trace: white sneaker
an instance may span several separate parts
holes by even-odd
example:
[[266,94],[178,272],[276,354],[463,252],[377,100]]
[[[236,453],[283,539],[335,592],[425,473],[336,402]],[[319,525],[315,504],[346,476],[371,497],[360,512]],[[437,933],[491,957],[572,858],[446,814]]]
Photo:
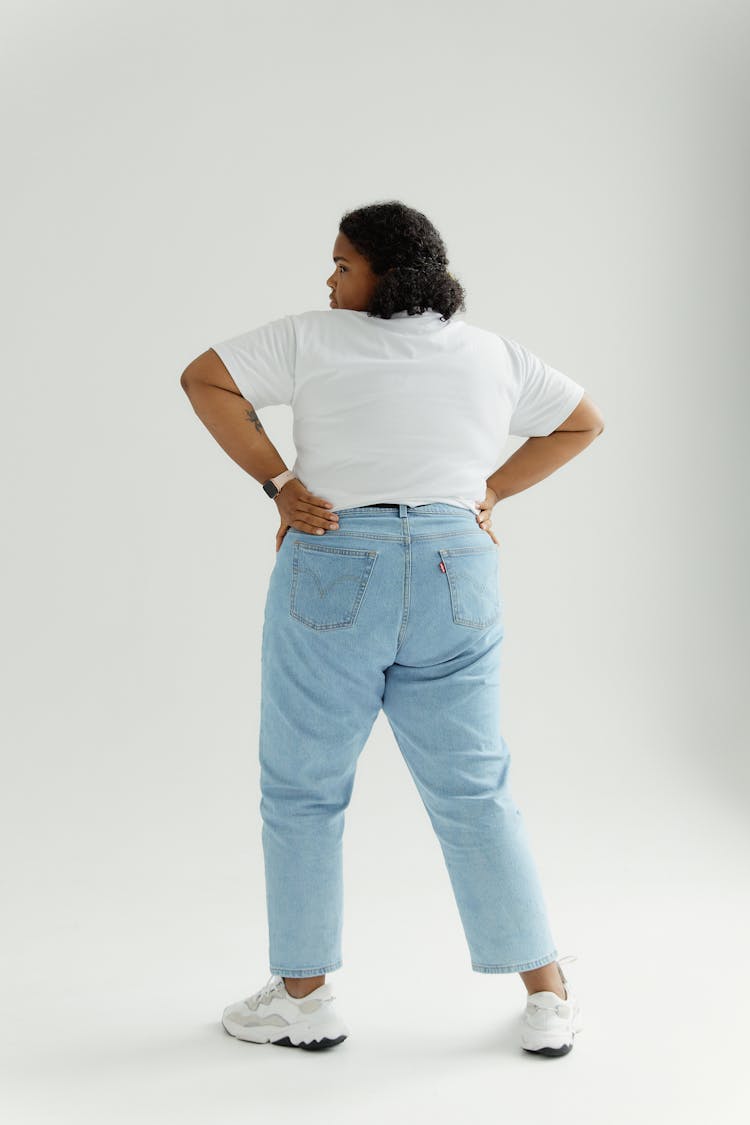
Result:
[[522,1018],[521,1043],[524,1050],[548,1056],[559,1056],[568,1053],[573,1047],[574,1035],[582,1029],[582,1019],[579,1002],[572,993],[568,981],[560,967],[561,963],[577,960],[576,955],[567,955],[557,961],[566,995],[564,1001],[553,991],[542,991],[527,995],[526,1008]]
[[296,999],[287,992],[283,977],[273,973],[264,986],[251,996],[224,1009],[221,1022],[228,1033],[244,1041],[313,1049],[332,1047],[343,1041],[350,1032],[334,1009],[332,986],[328,981],[304,997]]

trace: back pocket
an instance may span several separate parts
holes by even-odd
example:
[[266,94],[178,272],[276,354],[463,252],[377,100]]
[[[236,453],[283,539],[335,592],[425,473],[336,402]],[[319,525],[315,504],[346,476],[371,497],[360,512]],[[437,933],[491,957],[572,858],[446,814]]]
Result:
[[290,615],[313,629],[332,629],[348,627],[354,624],[378,551],[312,544],[295,539],[292,563],[292,578],[290,598]]
[[453,621],[457,624],[477,628],[486,628],[499,621],[501,609],[499,583],[499,558],[496,547],[468,546],[439,549],[449,589]]

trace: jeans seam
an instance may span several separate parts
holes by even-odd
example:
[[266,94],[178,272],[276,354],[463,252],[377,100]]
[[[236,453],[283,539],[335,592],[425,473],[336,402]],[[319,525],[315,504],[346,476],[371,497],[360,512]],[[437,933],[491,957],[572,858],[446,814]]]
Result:
[[523,961],[508,965],[487,965],[471,961],[472,969],[477,972],[492,973],[520,972],[529,971],[544,966],[557,960],[558,952],[555,948],[550,955],[531,961]]
[[343,964],[343,959],[325,965],[314,968],[296,969],[285,969],[279,968],[269,965],[269,971],[277,975],[291,977],[305,977],[321,975],[338,970]]

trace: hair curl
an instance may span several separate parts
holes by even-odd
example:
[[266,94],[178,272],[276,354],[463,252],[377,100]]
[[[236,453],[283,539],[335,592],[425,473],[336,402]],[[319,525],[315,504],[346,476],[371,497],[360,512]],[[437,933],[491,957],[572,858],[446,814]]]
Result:
[[339,229],[368,261],[378,280],[367,309],[368,315],[388,319],[396,312],[406,310],[410,316],[431,309],[440,312],[446,321],[458,310],[465,310],[465,292],[461,284],[447,269],[448,261],[445,244],[435,227],[424,214],[396,200],[368,205],[346,212],[340,221]]

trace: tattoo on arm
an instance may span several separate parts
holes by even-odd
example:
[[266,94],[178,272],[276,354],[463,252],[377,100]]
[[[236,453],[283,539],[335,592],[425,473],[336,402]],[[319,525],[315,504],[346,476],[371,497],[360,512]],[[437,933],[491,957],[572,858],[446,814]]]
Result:
[[262,424],[254,408],[246,410],[246,415],[249,421],[253,423],[258,432],[262,432],[263,428]]

